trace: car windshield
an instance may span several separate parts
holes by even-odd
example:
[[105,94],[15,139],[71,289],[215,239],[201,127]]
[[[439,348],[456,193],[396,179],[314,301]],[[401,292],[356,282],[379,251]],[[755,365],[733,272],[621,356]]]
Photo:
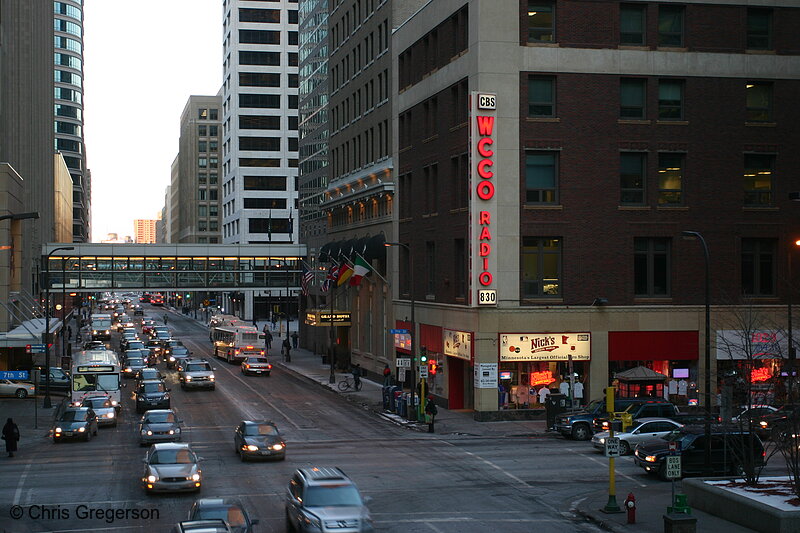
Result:
[[359,506],[363,505],[360,495],[353,485],[326,485],[324,486],[311,486],[306,488],[304,500],[304,505],[311,507],[346,506]]
[[260,357],[250,357],[252,358],[248,358],[248,363],[260,363],[264,364],[268,363],[268,359]]
[[143,343],[141,342],[130,342],[127,346],[131,349],[142,349],[145,347]]
[[231,526],[236,527],[247,526],[246,521],[242,509],[237,506],[232,506],[228,507],[220,507],[202,508],[197,511],[193,519],[200,520],[221,519],[228,523]]
[[174,413],[170,412],[164,412],[160,413],[151,411],[145,416],[144,421],[146,423],[175,423],[176,419]]
[[138,357],[134,357],[136,358],[129,358],[128,361],[128,365],[129,367],[140,366],[144,366],[143,359]]
[[202,363],[191,363],[186,365],[186,371],[188,372],[205,371],[209,371],[210,369],[208,364]]
[[88,411],[67,411],[63,413],[60,420],[64,422],[81,422],[87,420]]
[[253,424],[249,424],[245,426],[244,435],[249,436],[267,435],[271,436],[278,435],[278,432],[277,428],[269,424],[261,424],[257,425]]
[[81,405],[84,407],[91,407],[94,409],[112,407],[111,402],[107,398],[99,397],[94,398],[88,398],[83,401]]
[[586,411],[593,411],[600,406],[601,403],[605,403],[604,401],[598,400],[593,400],[595,401],[591,401],[586,407]]
[[693,439],[693,437],[691,434],[687,433],[680,429],[676,429],[663,436],[662,439],[669,442],[681,442],[681,449],[686,449]]
[[150,457],[149,464],[191,464],[197,462],[193,452],[188,449],[168,449],[155,451]]
[[188,354],[188,350],[185,348],[181,346],[179,347],[177,347],[173,348],[173,353],[174,355],[183,354]]
[[164,384],[160,382],[154,383],[150,383],[144,382],[142,388],[143,392],[148,393],[152,393],[165,392],[166,390]]

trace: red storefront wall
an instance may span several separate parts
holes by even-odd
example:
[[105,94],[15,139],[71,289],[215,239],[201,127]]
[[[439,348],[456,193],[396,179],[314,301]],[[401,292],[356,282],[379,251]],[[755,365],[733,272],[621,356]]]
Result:
[[626,361],[683,360],[697,360],[699,353],[699,331],[624,331],[620,332],[609,332],[609,361]]

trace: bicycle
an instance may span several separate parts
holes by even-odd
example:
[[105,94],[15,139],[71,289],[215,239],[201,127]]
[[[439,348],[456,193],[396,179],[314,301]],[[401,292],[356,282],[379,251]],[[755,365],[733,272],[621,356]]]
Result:
[[349,390],[361,391],[363,383],[360,379],[356,385],[354,382],[354,378],[351,376],[345,376],[338,384],[338,389],[343,392]]

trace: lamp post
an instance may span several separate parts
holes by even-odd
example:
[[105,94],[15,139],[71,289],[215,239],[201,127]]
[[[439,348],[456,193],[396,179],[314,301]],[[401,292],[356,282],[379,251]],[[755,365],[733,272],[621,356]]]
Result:
[[62,329],[62,358],[66,356],[66,344],[63,338],[65,325],[66,311],[66,272],[65,268],[67,260],[71,259],[71,256],[63,256],[62,259]]
[[789,385],[788,390],[788,399],[790,404],[794,404],[794,393],[792,386],[794,382],[794,372],[796,353],[793,342],[792,307],[792,291],[793,287],[792,280],[792,257],[795,247],[800,247],[800,238],[794,242],[794,246],[789,248],[787,256],[787,325],[788,354],[787,375],[787,381]]
[[700,233],[696,231],[682,231],[683,236],[695,237],[699,239],[704,251],[705,269],[705,339],[704,354],[705,374],[704,378],[705,398],[705,417],[704,428],[705,438],[704,465],[707,474],[711,475],[711,381],[710,335],[710,287],[709,252],[706,241]]
[[50,258],[52,254],[58,251],[70,251],[76,249],[72,246],[67,247],[59,247],[52,250],[46,255],[47,277],[45,288],[45,331],[43,335],[45,347],[45,395],[43,403],[43,407],[48,409],[52,407],[50,395],[50,375],[49,371],[50,365],[50,350],[49,335],[50,313]]
[[[414,288],[414,280],[413,276],[414,272],[413,257],[409,246],[403,243],[387,242],[383,245],[387,247],[398,246],[403,248],[407,251],[409,259],[409,276],[411,316],[411,365],[410,369],[411,379],[410,387],[411,401],[411,407],[408,411],[407,415],[409,420],[415,420],[416,416],[412,417],[412,409],[414,409],[414,414],[416,415],[415,398],[416,377],[415,374],[416,341],[415,307]],[[419,404],[424,405],[424,401],[421,400]]]

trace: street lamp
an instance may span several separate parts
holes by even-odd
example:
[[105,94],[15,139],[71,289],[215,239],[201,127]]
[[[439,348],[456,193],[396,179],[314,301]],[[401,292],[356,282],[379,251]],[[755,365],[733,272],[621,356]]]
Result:
[[49,334],[50,312],[50,258],[52,254],[58,251],[70,251],[75,249],[74,245],[66,247],[59,247],[52,250],[46,255],[47,277],[47,281],[45,287],[45,330],[44,334],[45,354],[45,395],[43,405],[44,408],[48,409],[52,407],[50,396],[50,351]]
[[[62,333],[62,359],[66,354],[66,347],[67,343],[65,343],[63,338],[65,329],[66,307],[66,262],[73,257],[70,256],[62,256],[62,325],[61,329]],[[67,340],[69,341],[69,337]],[[48,273],[49,276],[49,270]]]
[[705,422],[704,427],[705,439],[704,464],[707,474],[711,475],[711,369],[710,346],[710,287],[709,252],[706,241],[700,233],[696,231],[682,231],[683,236],[695,237],[699,239],[704,251],[705,269],[705,351],[704,355],[705,373],[704,379],[705,397]]
[[[389,242],[385,242],[384,246],[388,247],[397,246],[404,248],[407,251],[409,260],[409,276],[411,316],[411,365],[410,369],[411,377],[411,385],[410,389],[411,399],[411,407],[408,411],[407,415],[409,420],[414,420],[417,416],[412,417],[412,408],[416,416],[415,392],[416,391],[415,376],[416,338],[415,309],[414,286],[413,276],[414,272],[413,257],[409,246],[403,243]],[[423,405],[424,403],[421,398],[420,404]]]
[[787,376],[787,381],[789,384],[789,402],[793,403],[794,394],[792,390],[792,385],[794,382],[794,362],[796,357],[796,353],[793,342],[792,319],[792,291],[793,287],[792,280],[792,256],[795,247],[800,247],[800,238],[794,242],[794,247],[789,247],[787,261],[787,327],[788,353]]

